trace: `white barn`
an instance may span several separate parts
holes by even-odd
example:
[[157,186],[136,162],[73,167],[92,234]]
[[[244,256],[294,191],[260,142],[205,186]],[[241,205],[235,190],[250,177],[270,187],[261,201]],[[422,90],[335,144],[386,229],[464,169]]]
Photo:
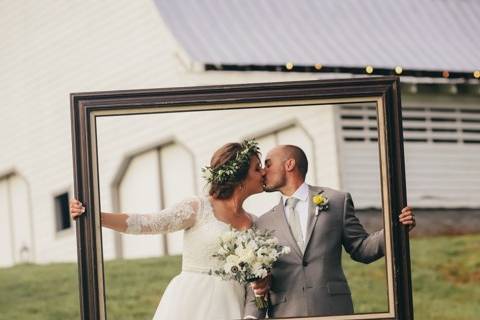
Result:
[[[395,73],[402,74],[408,202],[418,208],[479,209],[480,203],[480,85],[479,45],[475,31],[480,29],[480,3],[474,0],[459,2],[449,1],[398,2],[382,1],[315,2],[303,1],[248,2],[140,0],[134,1],[48,1],[4,1],[0,3],[0,83],[2,92],[0,131],[0,268],[26,262],[43,263],[76,260],[74,223],[65,215],[66,204],[73,194],[69,94],[77,92],[256,82],[285,81]],[[264,150],[278,143],[300,143],[311,160],[309,182],[347,190],[353,194],[358,209],[378,207],[378,160],[375,137],[375,110],[370,106],[344,106],[302,110],[294,114],[287,112],[257,112],[254,117],[240,113],[234,117],[218,114],[195,117],[171,117],[163,124],[177,127],[177,135],[163,134],[154,117],[106,120],[99,127],[102,210],[156,211],[188,195],[203,193],[203,184],[199,169],[208,163],[212,151],[219,143],[255,136]],[[115,234],[104,229],[104,254],[107,259],[146,257],[181,253],[181,235],[137,237]],[[274,199],[252,200],[249,206],[260,214]],[[223,125],[202,131],[201,123],[218,123],[221,118]],[[437,24],[438,20],[465,22]],[[198,131],[187,130],[194,125]]]

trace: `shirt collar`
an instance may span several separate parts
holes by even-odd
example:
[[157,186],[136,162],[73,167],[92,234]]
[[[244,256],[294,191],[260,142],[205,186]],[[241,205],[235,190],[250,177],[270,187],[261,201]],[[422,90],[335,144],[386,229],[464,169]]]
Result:
[[294,193],[293,195],[289,197],[284,195],[282,195],[282,199],[284,206],[287,199],[293,197],[298,199],[301,201],[306,201],[308,197],[308,191],[309,193],[308,186],[304,181]]

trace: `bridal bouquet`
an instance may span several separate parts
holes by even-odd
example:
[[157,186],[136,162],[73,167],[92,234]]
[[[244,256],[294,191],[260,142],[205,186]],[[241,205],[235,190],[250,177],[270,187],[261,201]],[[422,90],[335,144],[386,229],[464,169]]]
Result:
[[[278,239],[272,236],[273,232],[268,230],[262,231],[254,228],[243,231],[240,231],[232,229],[219,237],[219,241],[220,249],[212,256],[221,262],[219,268],[209,272],[226,280],[234,280],[244,285],[251,282],[262,279],[267,277],[271,270],[274,262],[281,256],[290,252],[289,246],[282,246],[278,244]],[[265,309],[268,305],[263,297],[255,297],[256,306],[260,309]]]

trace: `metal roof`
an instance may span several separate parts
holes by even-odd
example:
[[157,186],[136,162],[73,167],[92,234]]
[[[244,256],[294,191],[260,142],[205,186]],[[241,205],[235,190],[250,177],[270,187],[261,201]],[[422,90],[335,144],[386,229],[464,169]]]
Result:
[[400,65],[403,69],[420,70],[444,70],[470,73],[480,68],[480,0],[284,0],[177,0],[155,0],[160,13],[172,33],[193,61],[205,64],[242,65],[284,65],[288,62],[298,65],[312,65],[352,67],[364,67],[368,65],[381,68],[394,68]]

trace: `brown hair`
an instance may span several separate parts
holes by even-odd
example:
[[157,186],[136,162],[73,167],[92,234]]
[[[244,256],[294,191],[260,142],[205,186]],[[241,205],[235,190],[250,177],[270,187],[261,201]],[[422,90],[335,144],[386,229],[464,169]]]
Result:
[[[244,181],[247,177],[250,165],[250,161],[247,165],[241,165],[235,173],[235,174],[232,178],[225,182],[219,183],[215,181],[212,181],[210,186],[209,195],[217,199],[226,199],[232,196],[234,189]],[[227,143],[216,151],[213,155],[211,159],[210,166],[213,170],[217,168],[236,158],[237,155],[243,148],[242,144],[238,143]],[[259,156],[258,151],[255,155]]]

